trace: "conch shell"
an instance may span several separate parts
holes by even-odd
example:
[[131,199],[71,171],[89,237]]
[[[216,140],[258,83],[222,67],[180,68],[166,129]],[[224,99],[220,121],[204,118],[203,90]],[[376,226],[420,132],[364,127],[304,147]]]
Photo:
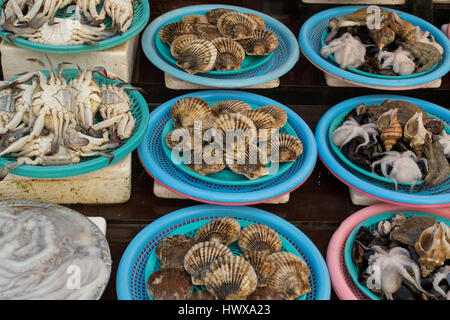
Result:
[[416,155],[420,157],[423,152],[423,144],[424,146],[426,136],[430,134],[425,127],[423,123],[423,114],[418,112],[404,125],[404,139],[409,142],[414,151]]
[[401,126],[397,119],[398,109],[392,109],[387,112],[383,113],[379,118],[377,122],[378,129],[382,132],[381,137],[382,142],[383,140],[384,146],[386,151],[390,151],[396,143],[398,139],[402,138],[403,135]]

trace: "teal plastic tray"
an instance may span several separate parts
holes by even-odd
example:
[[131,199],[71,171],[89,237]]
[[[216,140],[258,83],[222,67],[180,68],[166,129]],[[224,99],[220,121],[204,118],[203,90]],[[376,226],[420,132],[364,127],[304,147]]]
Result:
[[385,220],[391,219],[394,215],[401,212],[407,217],[416,216],[421,216],[435,218],[437,222],[443,222],[447,225],[450,225],[450,220],[446,218],[439,216],[427,213],[414,211],[395,211],[387,212],[377,215],[373,216],[357,225],[350,234],[347,239],[345,244],[344,251],[344,259],[346,267],[351,277],[354,282],[358,287],[365,295],[373,300],[380,300],[380,298],[376,295],[363,284],[358,281],[359,268],[353,263],[352,254],[353,245],[358,232],[361,227],[365,227],[372,231],[376,229],[378,222]]

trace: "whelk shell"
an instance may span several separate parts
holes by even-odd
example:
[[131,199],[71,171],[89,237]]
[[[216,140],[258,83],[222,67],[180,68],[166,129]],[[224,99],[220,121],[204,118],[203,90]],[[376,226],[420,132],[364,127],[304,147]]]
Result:
[[283,127],[287,122],[287,115],[285,111],[281,108],[277,106],[267,105],[269,106],[263,106],[257,109],[257,110],[270,114],[275,120],[275,128],[279,129]]
[[184,257],[187,252],[191,247],[197,243],[197,241],[185,235],[170,235],[162,240],[156,247],[156,255],[160,261],[161,268],[179,268],[183,269]]
[[420,111],[420,113],[415,113],[415,115],[405,124],[404,129],[404,139],[409,142],[416,155],[419,157],[423,154],[423,146],[425,143],[425,138],[429,133],[423,124],[423,115]]
[[250,263],[255,271],[257,276],[258,282],[258,287],[265,287],[268,279],[274,271],[274,267],[272,263],[268,261],[267,256],[264,252],[250,251],[241,256]]
[[241,229],[240,225],[238,221],[230,217],[221,217],[223,218],[218,218],[206,224],[197,231],[194,236],[196,240],[204,242],[204,241],[217,242],[224,245],[228,245],[232,243],[238,239],[240,234]]
[[194,122],[197,121],[206,119],[211,116],[211,111],[209,105],[203,100],[197,97],[185,97],[187,98],[182,98],[175,102],[171,109],[171,115],[174,122],[174,126],[177,128],[183,127],[185,128],[194,127]]
[[189,276],[184,270],[175,268],[168,268],[157,271],[150,275],[147,281],[146,285],[148,293],[153,299],[158,300],[186,300],[188,296],[193,290],[193,286],[190,280]]
[[178,37],[173,40],[171,44],[170,49],[172,55],[175,59],[179,58],[182,51],[186,46],[188,44],[195,40],[196,40],[200,39],[196,35],[192,34],[186,34]]
[[195,40],[186,45],[181,51],[177,62],[177,66],[181,67],[186,71],[191,74],[202,73],[206,73],[212,70],[214,66],[217,56],[217,50],[211,42],[207,40]]
[[398,109],[391,109],[381,115],[377,122],[378,129],[382,132],[381,136],[381,140],[382,140],[386,151],[390,151],[396,143],[397,140],[402,138],[403,134],[402,127],[398,121],[397,117]]
[[223,37],[219,37],[211,41],[215,46],[217,50],[217,56],[215,64],[215,69],[219,71],[223,71],[236,70],[241,68],[241,64],[245,58],[245,51],[239,43],[228,38]]
[[239,42],[245,50],[248,55],[257,55],[264,56],[269,54],[277,48],[278,44],[278,40],[276,36],[272,32],[264,30],[255,30],[253,33],[251,38],[240,40]]
[[248,110],[251,110],[251,106],[247,103],[243,101],[239,100],[222,100],[211,105],[211,110],[212,114],[216,117],[218,117],[223,114],[230,113],[241,113]]
[[158,34],[160,38],[164,43],[171,44],[173,40],[182,35],[188,34],[192,34],[192,29],[190,24],[183,22],[173,22],[164,26],[160,29]]
[[237,12],[232,12],[222,15],[217,21],[217,26],[221,34],[226,37],[236,40],[250,38],[257,27],[257,23],[251,18],[244,14]]
[[253,252],[251,251],[261,252],[266,254],[270,254],[281,250],[282,246],[282,243],[280,238],[276,231],[266,225],[260,224],[252,224],[242,229],[241,236],[238,241],[238,244],[241,250],[245,252]]

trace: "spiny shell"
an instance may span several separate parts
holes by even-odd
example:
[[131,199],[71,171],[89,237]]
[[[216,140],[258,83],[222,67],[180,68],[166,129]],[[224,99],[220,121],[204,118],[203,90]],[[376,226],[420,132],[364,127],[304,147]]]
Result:
[[197,243],[197,241],[185,235],[170,235],[162,240],[156,247],[156,255],[160,261],[161,268],[179,268],[183,269],[184,257],[190,248]]
[[177,128],[182,127],[186,128],[193,127],[195,121],[207,119],[211,116],[211,111],[209,105],[203,100],[197,97],[185,97],[187,98],[182,98],[175,102],[171,109],[171,115],[174,122],[174,126]]
[[200,242],[192,247],[186,254],[184,260],[184,266],[187,272],[191,275],[192,283],[195,285],[202,285],[204,282],[204,278],[206,273],[212,264],[217,258],[228,255],[233,255],[229,248],[225,246],[218,243],[208,242]]
[[245,252],[249,252],[254,251],[263,253],[268,254],[275,252],[280,251],[282,247],[282,243],[280,238],[276,231],[269,227],[265,225],[261,224],[254,224],[246,227],[242,229],[241,236],[239,239],[238,244],[241,250]]
[[189,295],[193,290],[193,286],[188,275],[184,270],[175,268],[167,268],[155,272],[148,278],[146,286],[148,293],[154,300],[186,300]]
[[226,13],[233,12],[235,12],[235,10],[222,8],[215,8],[217,9],[213,9],[207,12],[206,13],[205,15],[208,21],[213,24],[216,24],[218,19],[219,18]]
[[172,56],[176,59],[178,59],[182,51],[186,46],[188,44],[195,40],[199,39],[197,35],[191,34],[187,34],[179,36],[173,40],[171,44],[170,49]]
[[165,140],[166,144],[170,149],[174,149],[182,151],[188,151],[194,149],[194,131],[192,127],[188,128],[177,128],[172,130],[166,135]]
[[377,122],[378,129],[382,132],[381,136],[381,140],[382,140],[386,151],[390,151],[396,143],[398,139],[402,138],[403,135],[401,126],[397,119],[398,109],[392,109],[381,115]]
[[244,14],[237,12],[232,12],[222,15],[217,21],[217,26],[221,34],[226,37],[236,40],[250,38],[258,26],[256,22],[251,18]]
[[273,263],[275,267],[275,271],[269,279],[267,283],[268,287],[272,288],[282,293],[285,299],[290,300],[296,299],[310,291],[311,289],[308,279],[310,273],[306,264],[302,259],[291,253],[287,252],[277,252],[268,256],[269,261]]
[[181,35],[190,34],[192,34],[192,29],[190,24],[183,22],[172,22],[162,27],[159,31],[159,36],[162,42],[169,44],[173,43],[171,42]]
[[216,242],[220,243],[224,245],[228,245],[232,243],[238,239],[240,234],[241,229],[240,225],[238,221],[230,217],[221,217],[214,220],[208,223],[203,226],[195,233],[194,238],[199,241],[205,241]]
[[199,38],[211,41],[221,36],[219,31],[215,25],[214,24],[206,23],[197,23],[192,26],[193,31]]
[[274,271],[274,267],[272,263],[268,261],[266,253],[262,252],[254,251],[249,251],[241,256],[250,263],[255,271],[257,276],[258,282],[258,287],[262,287],[266,286],[266,283],[268,279]]
[[212,113],[214,116],[218,117],[223,114],[228,113],[241,113],[247,110],[251,110],[251,106],[247,103],[243,101],[239,100],[222,100],[211,105],[211,109]]
[[210,293],[206,290],[202,290],[194,293],[190,296],[188,300],[216,300],[216,298]]
[[239,43],[235,41],[228,38],[223,37],[219,37],[211,41],[216,47],[218,53],[215,64],[215,69],[219,71],[223,71],[236,70],[241,68],[241,64],[245,58],[245,51]]
[[255,146],[254,146],[252,142],[249,146],[242,145],[245,149],[245,153],[242,152],[241,148],[235,146],[230,149],[227,149],[226,154],[226,162],[230,170],[238,174],[244,175],[249,179],[253,180],[264,176],[269,174],[269,171],[266,166],[267,164],[267,159],[261,149]]
[[256,15],[247,13],[244,14],[246,15],[254,20],[257,24],[257,29],[264,30],[265,26],[265,24],[264,20],[260,17]]
[[214,67],[217,55],[217,50],[211,42],[207,40],[195,40],[186,45],[180,53],[178,58],[177,65],[182,68],[186,71],[191,74],[201,73],[205,73],[211,71]]
[[[303,145],[301,141],[297,138],[288,134],[280,134],[273,138],[270,142],[271,150],[271,160],[275,162],[294,162],[298,156],[302,155],[303,149]],[[278,150],[278,160],[274,153],[272,152]]]
[[245,260],[239,256],[229,255],[217,259],[210,267],[205,277],[205,286],[209,292],[210,292],[220,300],[243,300],[254,291],[257,285],[257,279],[256,274],[251,265]]
[[253,293],[248,296],[246,300],[282,300],[284,299],[283,295],[279,292],[271,288],[267,287],[258,287]]
[[287,115],[285,111],[281,108],[276,106],[267,105],[269,106],[263,106],[257,109],[258,110],[262,112],[265,112],[271,115],[275,120],[275,128],[279,129],[283,127],[287,122]]
[[423,145],[425,144],[425,140],[426,136],[430,134],[423,124],[423,114],[418,112],[412,117],[412,118],[408,120],[404,127],[404,139],[409,142],[415,153],[419,158],[423,152]]
[[202,152],[195,158],[195,151],[191,153],[191,157],[194,156],[190,164],[186,164],[186,167],[190,169],[203,175],[205,175],[219,172],[226,168],[226,164],[224,158],[222,147],[218,143],[213,143],[206,145],[202,148]]
[[204,23],[208,23],[208,19],[204,16],[199,14],[194,14],[190,15],[184,16],[182,18],[182,21],[190,24]]
[[277,48],[278,44],[278,39],[274,34],[269,31],[263,30],[255,30],[253,33],[251,38],[240,40],[239,42],[245,50],[248,55],[257,55],[264,56],[269,54]]

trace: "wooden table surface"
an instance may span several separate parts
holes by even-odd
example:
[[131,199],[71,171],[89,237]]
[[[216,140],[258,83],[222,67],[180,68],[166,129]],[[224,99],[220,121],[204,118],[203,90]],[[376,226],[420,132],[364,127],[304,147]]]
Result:
[[[343,220],[353,213],[362,208],[351,203],[347,187],[328,172],[322,163],[318,160],[315,169],[307,181],[292,194],[288,203],[277,205],[262,204],[254,206],[273,213],[291,222],[304,232],[315,244],[324,256],[331,236]],[[109,242],[113,259],[113,275],[102,299],[117,299],[115,284],[117,268],[121,257],[128,244],[140,230],[156,219],[175,210],[199,204],[195,201],[160,199],[153,195],[153,179],[146,173],[134,152],[133,157],[132,192],[131,199],[124,204],[110,205],[75,205],[69,206],[88,216],[101,216],[106,218],[108,223],[107,238]],[[321,117],[332,105],[349,98],[362,95],[383,93],[382,91],[360,88],[331,88],[326,86],[322,73],[301,56],[299,61],[293,69],[280,79],[281,83],[279,88],[267,90],[248,90],[276,100],[286,105],[299,114],[313,130]],[[223,3],[251,8],[273,16],[285,24],[297,35],[303,22],[312,14],[330,7],[330,5],[307,5],[299,1],[241,0],[239,1],[218,1]],[[139,49],[137,56],[133,84],[146,90],[150,111],[162,103],[172,98],[190,92],[165,89],[162,72],[151,64]],[[436,89],[424,89],[395,93],[421,98],[439,104],[448,108],[450,99],[450,74],[443,78],[442,88]],[[150,0],[151,20],[168,11],[185,6],[197,4],[207,4],[207,1],[196,1]],[[425,17],[429,14],[435,19],[434,24],[440,27],[450,15],[450,5],[440,4],[428,12],[421,11],[414,13]],[[408,5],[399,8],[413,13],[415,8]],[[332,298],[337,299],[333,292]]]

